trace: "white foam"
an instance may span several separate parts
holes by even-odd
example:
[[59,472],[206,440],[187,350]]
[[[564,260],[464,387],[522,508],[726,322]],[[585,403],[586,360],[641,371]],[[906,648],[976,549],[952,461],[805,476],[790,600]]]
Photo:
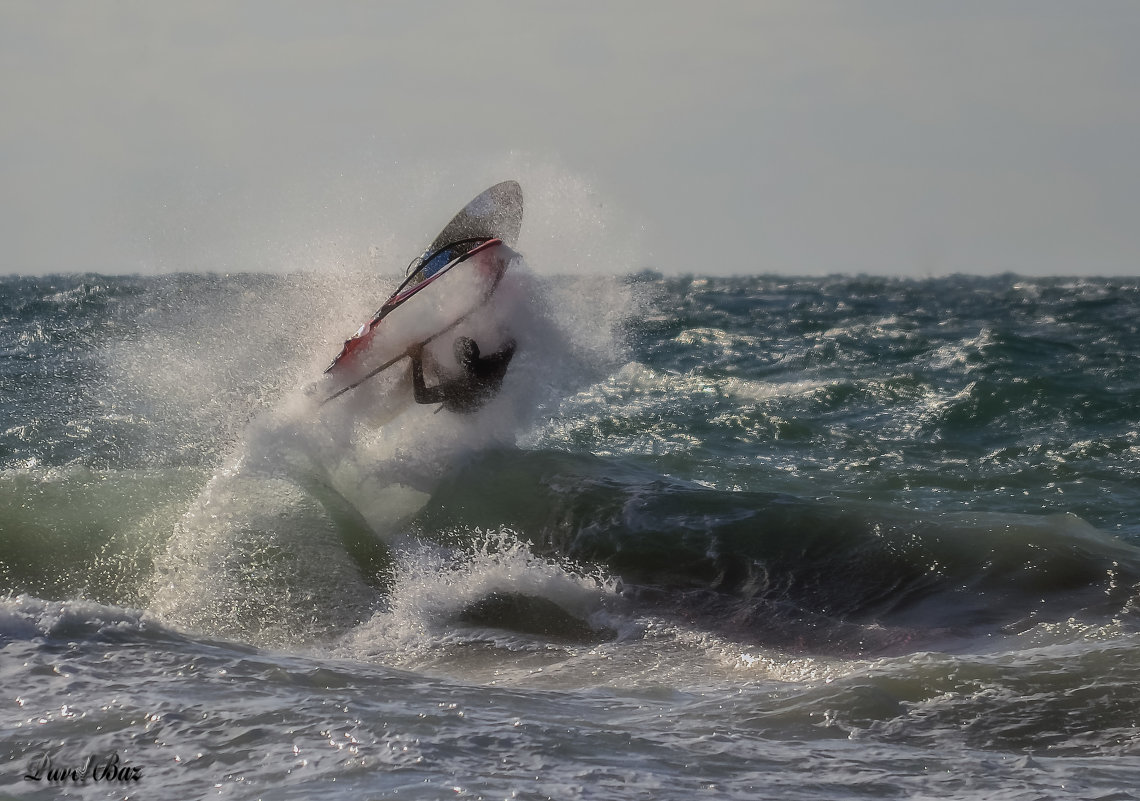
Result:
[[64,601],[46,600],[27,595],[0,597],[0,639],[26,640],[44,637],[73,636],[75,631],[81,630],[96,634],[108,632],[137,632],[162,627],[159,622],[143,610],[109,606],[88,600],[68,600]]
[[534,556],[529,545],[508,529],[490,532],[461,532],[458,537],[467,543],[462,548],[452,549],[409,540],[399,550],[385,609],[345,637],[337,652],[351,658],[383,659],[387,663],[413,663],[439,646],[441,637],[453,630],[457,616],[471,604],[495,593],[510,593],[550,600],[572,615],[586,619],[602,611],[605,599],[615,594],[614,584],[600,574],[580,572],[558,562]]
[[[538,280],[521,261],[511,267],[490,305],[454,331],[494,345],[509,336],[519,341],[518,350],[499,395],[474,415],[456,415],[411,403],[407,365],[397,365],[376,380],[322,406],[323,393],[299,384],[249,423],[195,503],[177,525],[167,552],[158,562],[151,607],[166,620],[194,629],[270,643],[305,641],[347,625],[376,598],[345,549],[334,510],[326,506],[329,497],[345,504],[378,541],[395,541],[407,521],[422,507],[441,478],[488,448],[509,447],[553,402],[606,370],[616,352],[614,330],[626,306],[618,285],[607,299],[586,304],[569,301],[583,295],[582,282]],[[446,367],[447,349],[440,348],[435,355]]]

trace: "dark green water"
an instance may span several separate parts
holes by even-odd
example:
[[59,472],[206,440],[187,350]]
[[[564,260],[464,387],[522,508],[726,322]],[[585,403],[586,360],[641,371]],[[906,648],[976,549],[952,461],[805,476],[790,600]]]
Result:
[[[749,278],[544,281],[522,274],[503,293],[520,352],[500,399],[474,419],[403,408],[399,374],[334,407],[318,408],[304,390],[384,290],[367,276],[216,276],[4,278],[0,287],[0,682],[4,695],[1,791],[53,799],[62,789],[21,779],[29,760],[48,752],[60,764],[111,750],[143,771],[132,797],[205,797],[217,785],[238,798],[445,797],[595,798],[1130,797],[1140,778],[1140,281],[953,277],[927,280]],[[91,782],[74,791],[100,798],[117,790]]]

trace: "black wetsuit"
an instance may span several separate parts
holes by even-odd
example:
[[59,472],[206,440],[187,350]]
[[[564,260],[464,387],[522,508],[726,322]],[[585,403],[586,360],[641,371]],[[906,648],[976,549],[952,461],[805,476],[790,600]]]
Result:
[[420,359],[412,358],[412,373],[415,401],[421,404],[433,404],[440,403],[450,412],[463,414],[476,411],[498,392],[501,387],[507,368],[516,348],[515,342],[510,341],[499,351],[486,357],[478,356],[463,365],[463,372],[460,376],[445,380],[433,387],[427,387],[424,382],[422,363]]

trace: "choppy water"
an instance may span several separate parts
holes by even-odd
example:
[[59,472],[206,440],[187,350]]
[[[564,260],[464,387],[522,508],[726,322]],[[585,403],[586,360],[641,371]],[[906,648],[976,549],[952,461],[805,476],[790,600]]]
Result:
[[[473,419],[407,407],[400,371],[323,408],[305,388],[388,287],[383,279],[354,275],[6,278],[0,281],[0,771],[0,794],[34,798],[599,798],[1135,798],[1140,791],[1140,280],[951,277],[936,280],[735,278],[538,279],[518,266],[494,311],[521,343],[501,398]],[[138,776],[48,778],[45,754],[55,771],[116,759]]]

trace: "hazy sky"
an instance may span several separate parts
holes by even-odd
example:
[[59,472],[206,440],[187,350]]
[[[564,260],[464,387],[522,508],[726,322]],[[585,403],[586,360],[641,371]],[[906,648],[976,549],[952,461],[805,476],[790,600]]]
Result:
[[406,262],[465,201],[491,182],[520,179],[529,204],[519,249],[556,269],[634,270],[650,265],[668,273],[878,273],[911,275],[1012,271],[1030,274],[1140,275],[1140,2],[813,1],[377,2],[0,0],[0,274],[88,270],[116,273],[167,270],[313,269],[367,265],[369,255]]

